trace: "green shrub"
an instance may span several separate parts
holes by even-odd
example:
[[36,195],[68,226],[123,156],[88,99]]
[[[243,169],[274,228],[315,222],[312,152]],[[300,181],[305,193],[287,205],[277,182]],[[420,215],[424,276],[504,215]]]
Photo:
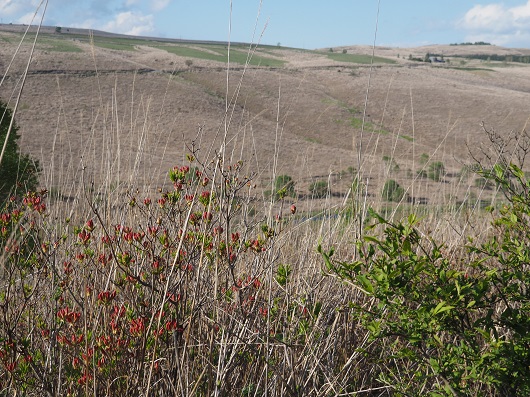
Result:
[[424,169],[417,171],[417,174],[420,179],[421,178],[427,178],[428,176],[427,171]]
[[[391,384],[396,395],[418,396],[468,396],[471,390],[475,396],[530,396],[530,295],[527,288],[530,283],[530,218],[530,201],[529,188],[523,172],[514,164],[507,168],[499,166],[483,174],[508,192],[509,205],[505,205],[493,223],[493,235],[483,244],[470,244],[462,260],[463,266],[455,261],[453,253],[446,251],[444,246],[418,230],[418,219],[411,214],[405,222],[393,223],[371,211],[370,216],[377,221],[365,231],[369,234],[357,243],[358,260],[346,262],[332,259],[333,251],[325,252],[319,247],[329,272],[345,280],[368,298],[369,306],[351,302],[354,315],[369,333],[374,351],[386,351],[377,363],[383,370],[379,377],[383,384]],[[382,236],[370,232],[376,225],[385,229]],[[368,351],[366,359],[372,359]]]
[[329,191],[327,182],[325,181],[316,181],[312,183],[311,183],[309,187],[309,191],[312,197],[317,198],[325,198],[328,194]]
[[[17,193],[24,193],[27,191],[34,190],[38,182],[38,173],[40,169],[38,161],[32,160],[29,155],[20,153],[19,147],[17,142],[20,137],[18,134],[18,127],[14,121],[6,146],[4,156],[0,165],[0,204],[5,203],[6,199]],[[7,108],[6,104],[0,101],[0,149],[6,140],[7,133],[13,116],[11,110]]]
[[385,182],[382,193],[382,198],[387,201],[399,202],[405,197],[405,192],[404,188],[399,185],[395,180],[390,179]]
[[385,155],[384,157],[383,155],[383,160],[386,164],[388,168],[388,171],[399,171],[400,168],[395,159],[389,156]]
[[287,196],[292,197],[296,197],[295,184],[292,178],[288,175],[280,175],[275,178],[274,183],[274,199],[282,199]]
[[445,171],[445,167],[443,163],[443,162],[438,161],[430,164],[429,165],[427,172],[427,176],[431,179],[438,182],[442,180],[446,173]]

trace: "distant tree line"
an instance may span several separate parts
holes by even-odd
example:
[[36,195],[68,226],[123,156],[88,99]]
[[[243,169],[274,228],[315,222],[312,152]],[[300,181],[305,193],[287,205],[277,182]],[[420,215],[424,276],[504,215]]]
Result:
[[410,54],[408,59],[411,61],[422,62],[430,63],[433,62],[434,59],[436,63],[437,62],[445,62],[443,54],[436,54],[427,52],[423,58],[419,57],[414,57]]
[[466,55],[452,55],[452,57],[458,57],[462,58],[475,59],[489,61],[515,62],[520,63],[530,63],[530,55],[507,55],[485,54],[468,54]]
[[478,42],[473,42],[475,43],[470,42],[454,43],[449,44],[452,46],[460,46],[477,45],[491,45],[491,43],[480,41]]
[[[457,58],[474,59],[486,61],[488,62],[493,61],[510,62],[530,64],[530,55],[508,55],[486,54],[466,54],[464,55],[451,55],[452,58]],[[444,54],[428,53],[422,58],[420,57],[414,57],[410,54],[408,59],[411,61],[424,62],[430,62],[434,59],[439,59],[440,61],[444,61]]]

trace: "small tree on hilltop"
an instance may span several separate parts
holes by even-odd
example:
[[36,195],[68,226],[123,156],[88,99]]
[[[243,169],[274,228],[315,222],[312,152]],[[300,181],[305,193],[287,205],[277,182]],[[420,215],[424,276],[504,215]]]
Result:
[[32,160],[29,155],[20,153],[17,140],[21,137],[18,134],[18,127],[14,122],[8,138],[7,133],[13,116],[11,110],[7,108],[7,105],[0,101],[0,148],[5,145],[5,152],[0,164],[0,204],[5,203],[9,196],[18,192],[25,192],[36,188],[38,181],[38,173],[40,169],[38,161]]

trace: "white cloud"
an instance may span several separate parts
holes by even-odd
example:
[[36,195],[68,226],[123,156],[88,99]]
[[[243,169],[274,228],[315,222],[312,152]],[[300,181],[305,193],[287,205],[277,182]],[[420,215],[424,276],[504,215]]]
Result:
[[[0,15],[2,18],[7,17],[15,17],[19,15],[24,12],[28,13],[32,11],[35,12],[40,2],[36,0],[0,0]],[[41,9],[42,12],[42,6]]]
[[170,2],[170,0],[153,0],[152,2],[152,6],[153,10],[157,11],[161,11],[162,10],[168,6]]
[[530,0],[525,4],[513,7],[506,7],[503,3],[499,3],[484,5],[477,5],[471,8],[457,24],[458,27],[469,32],[466,38],[469,41],[485,41],[500,45],[530,45]]
[[21,2],[18,0],[0,0],[0,15],[5,16],[9,16],[14,14],[19,11],[22,8],[26,6]]
[[30,24],[35,24],[40,22],[40,17],[35,15],[34,11],[26,14],[21,16],[22,17],[17,18],[16,23],[29,25]]
[[151,15],[145,15],[129,11],[117,14],[113,20],[99,27],[99,29],[111,32],[132,35],[146,35],[154,33],[154,17]]
[[472,34],[466,36],[466,41],[473,42],[477,42],[482,41],[495,44],[496,45],[510,47],[527,47],[530,43],[530,32],[518,31],[514,33],[502,34],[495,34],[481,33],[476,35]]

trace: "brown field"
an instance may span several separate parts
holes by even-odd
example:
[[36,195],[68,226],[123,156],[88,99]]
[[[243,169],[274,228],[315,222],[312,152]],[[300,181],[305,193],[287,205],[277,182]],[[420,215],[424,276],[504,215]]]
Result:
[[[129,181],[138,187],[158,188],[164,182],[167,169],[181,160],[193,140],[205,149],[219,149],[226,128],[226,140],[234,161],[241,158],[257,176],[258,187],[266,190],[273,175],[288,174],[295,179],[299,201],[304,202],[311,182],[319,178],[331,182],[332,201],[341,202],[348,191],[351,176],[345,176],[349,167],[358,168],[357,147],[362,140],[363,178],[372,197],[379,198],[382,182],[391,177],[404,185],[412,196],[424,202],[439,204],[465,199],[474,178],[462,182],[457,175],[463,165],[470,162],[469,150],[476,151],[486,139],[480,123],[503,134],[524,129],[529,116],[530,68],[523,64],[467,60],[463,66],[453,55],[464,56],[471,53],[524,54],[529,52],[489,46],[429,46],[417,48],[375,48],[375,55],[391,59],[397,63],[368,65],[333,61],[327,57],[328,48],[319,52],[271,47],[259,49],[253,54],[284,61],[281,67],[245,66],[237,63],[230,64],[228,91],[226,63],[175,55],[148,41],[130,51],[104,48],[87,40],[49,33],[42,36],[34,55],[17,115],[21,136],[21,148],[39,158],[45,170],[43,184],[49,187],[64,186],[67,181],[78,180],[82,165],[93,180],[114,184]],[[26,40],[1,86],[0,99],[10,101],[30,51],[31,41]],[[443,161],[448,174],[441,183],[415,177],[423,166],[419,159],[426,154],[433,161]],[[21,36],[10,32],[1,32],[0,74],[4,74]],[[426,52],[443,54],[451,63],[433,65],[407,61],[408,55],[423,57]],[[333,49],[338,53],[345,49],[351,54],[371,55],[372,49],[364,45]],[[78,52],[64,52],[57,42],[76,47]],[[200,50],[200,42],[177,45]],[[365,129],[360,132],[366,96]],[[388,157],[394,160],[394,167],[389,166]]]

